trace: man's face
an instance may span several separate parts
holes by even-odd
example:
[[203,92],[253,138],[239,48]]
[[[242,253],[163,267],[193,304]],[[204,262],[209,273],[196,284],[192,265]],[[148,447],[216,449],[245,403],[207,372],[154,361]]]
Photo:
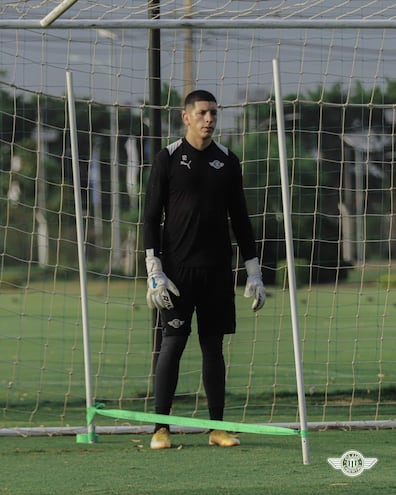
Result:
[[217,103],[210,101],[197,101],[194,106],[190,104],[183,113],[183,121],[187,128],[187,135],[196,139],[206,140],[211,139],[217,123]]

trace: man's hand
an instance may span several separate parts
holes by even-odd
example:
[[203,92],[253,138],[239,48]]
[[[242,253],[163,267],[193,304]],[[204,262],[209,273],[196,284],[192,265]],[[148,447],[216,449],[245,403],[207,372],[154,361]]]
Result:
[[168,279],[162,269],[162,265],[160,259],[150,254],[146,258],[146,265],[148,277],[147,282],[148,288],[146,297],[148,306],[152,309],[156,308],[159,310],[166,309],[170,309],[174,308],[170,295],[168,291],[172,292],[174,295],[179,296],[180,294],[177,288],[172,281]]
[[258,258],[254,258],[245,262],[245,267],[248,275],[247,279],[244,293],[244,297],[254,297],[253,301],[252,306],[253,311],[258,311],[264,306],[266,297],[266,293],[264,285],[262,279],[262,275],[260,267],[259,268]]

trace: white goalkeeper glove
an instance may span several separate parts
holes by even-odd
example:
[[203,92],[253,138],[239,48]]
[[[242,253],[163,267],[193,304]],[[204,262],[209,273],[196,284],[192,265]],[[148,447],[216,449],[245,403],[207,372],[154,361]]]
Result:
[[262,279],[262,275],[260,267],[259,268],[258,257],[252,259],[245,262],[245,267],[248,275],[247,279],[244,293],[244,297],[254,297],[253,301],[252,306],[253,311],[257,311],[263,307],[265,302],[266,297],[266,293],[264,285]]
[[174,283],[170,280],[168,278],[163,271],[160,259],[150,254],[146,258],[146,265],[148,277],[147,282],[148,288],[146,297],[148,306],[152,309],[157,308],[158,310],[167,309],[171,309],[174,307],[170,296],[169,291],[178,297],[180,294]]

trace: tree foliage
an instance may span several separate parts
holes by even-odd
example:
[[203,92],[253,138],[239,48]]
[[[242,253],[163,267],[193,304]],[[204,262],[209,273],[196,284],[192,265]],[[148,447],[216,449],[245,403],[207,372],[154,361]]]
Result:
[[[342,137],[349,133],[370,131],[393,136],[393,124],[386,118],[385,105],[393,103],[396,97],[396,81],[388,80],[384,91],[378,88],[368,89],[358,82],[352,91],[337,83],[325,91],[320,87],[307,91],[306,95],[291,94],[285,97],[284,104],[289,177],[296,256],[308,259],[314,266],[340,267],[343,263],[340,247],[340,187],[343,183],[342,172],[346,156],[353,163],[353,149],[346,153]],[[27,233],[33,230],[34,218],[25,213],[35,205],[40,165],[45,167],[47,210],[57,232],[60,224],[72,226],[74,209],[69,131],[66,98],[32,94],[28,97],[0,88],[0,225],[25,225]],[[257,238],[265,240],[262,245],[265,264],[272,270],[285,255],[278,144],[274,102],[270,99],[263,103],[252,102],[243,107],[236,119],[237,132],[229,143],[243,163],[247,200]],[[100,163],[102,178],[103,215],[111,217],[111,118],[115,119],[117,153],[120,165],[121,209],[125,218],[132,218],[126,192],[125,166],[127,161],[125,142],[132,135],[138,139],[141,163],[149,163],[150,157],[145,153],[149,130],[149,102],[142,102],[141,108],[116,107],[110,108],[87,99],[81,99],[76,102],[76,114],[82,190],[85,208],[89,208],[89,167],[95,145],[100,145]],[[367,211],[377,213],[388,213],[391,198],[377,192],[393,182],[392,169],[386,156],[394,146],[390,138],[389,150],[385,147],[380,153],[370,155],[369,160],[380,171],[377,176],[369,174],[366,178],[368,192]],[[163,145],[181,135],[183,127],[180,116],[183,98],[172,88],[164,83],[162,90]],[[17,177],[21,191],[18,206],[9,199],[10,186]],[[46,141],[47,153],[40,157],[37,142],[41,134]],[[17,174],[12,168],[12,159],[19,157],[22,167]],[[375,238],[381,225],[374,221],[371,227]]]

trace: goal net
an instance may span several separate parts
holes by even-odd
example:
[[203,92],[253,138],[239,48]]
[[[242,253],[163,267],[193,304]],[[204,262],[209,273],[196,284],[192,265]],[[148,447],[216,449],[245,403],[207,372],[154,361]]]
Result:
[[[393,419],[396,339],[393,320],[396,310],[394,154],[396,79],[394,59],[396,5],[388,0],[244,1],[211,0],[147,2],[78,0],[46,29],[39,22],[61,2],[49,0],[2,1],[0,5],[0,315],[0,380],[1,430],[13,427],[64,427],[84,424],[85,400],[82,326],[69,123],[66,98],[66,71],[73,72],[82,194],[94,400],[119,409],[153,412],[153,316],[145,303],[146,279],[142,241],[142,207],[153,150],[178,138],[183,131],[180,118],[182,98],[189,89],[204,88],[216,94],[220,108],[216,140],[230,147],[242,160],[245,189],[268,294],[265,309],[254,315],[243,296],[244,268],[236,246],[234,260],[238,332],[224,342],[227,371],[226,420],[294,424],[298,419],[298,410],[282,206],[272,60],[278,58],[282,77],[299,320],[308,422],[321,424],[388,424]],[[195,328],[183,358],[173,413],[180,416],[207,418],[206,404],[201,378],[201,361]],[[160,54],[160,103],[152,99],[152,56]],[[152,47],[151,27],[160,30],[160,47]],[[155,133],[153,117],[160,110],[161,135]],[[98,418],[104,425],[121,426],[122,421]]]

